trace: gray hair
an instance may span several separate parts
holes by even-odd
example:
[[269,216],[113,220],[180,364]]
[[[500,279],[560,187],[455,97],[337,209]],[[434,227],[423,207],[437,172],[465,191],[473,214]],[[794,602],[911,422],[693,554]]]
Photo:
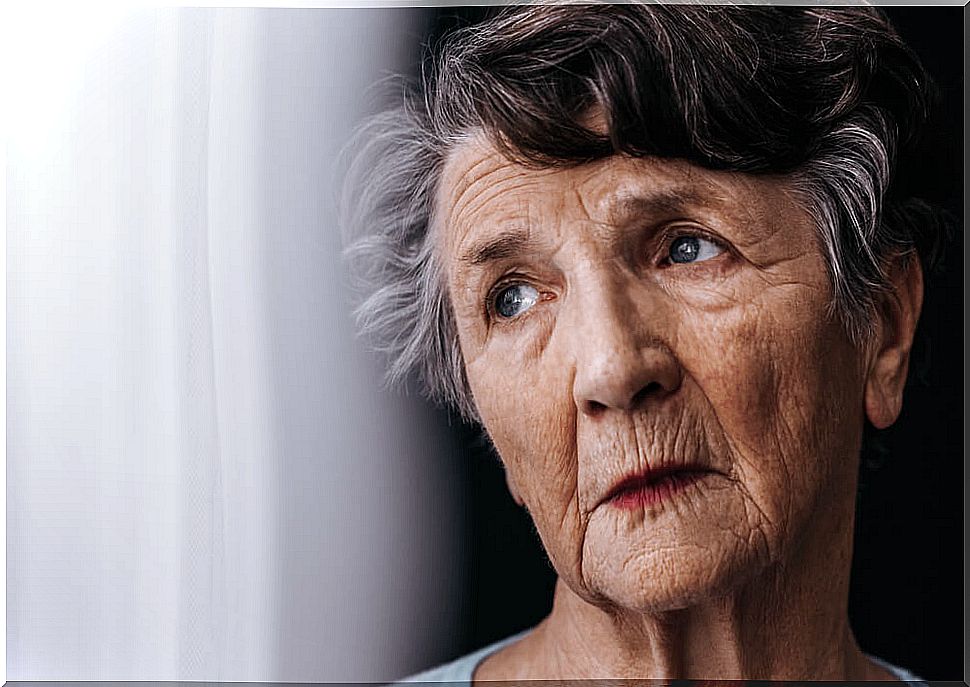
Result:
[[[829,311],[840,319],[858,344],[870,335],[874,309],[890,285],[886,266],[895,255],[935,256],[943,237],[930,207],[894,186],[893,171],[899,145],[907,143],[924,121],[930,95],[928,76],[879,11],[866,8],[699,7],[638,5],[506,7],[489,21],[452,33],[418,87],[405,90],[404,105],[370,119],[357,131],[341,209],[352,270],[366,296],[357,311],[359,327],[389,359],[387,380],[394,384],[414,373],[429,397],[458,411],[465,420],[480,421],[467,381],[453,313],[432,237],[433,207],[442,168],[450,150],[473,133],[482,132],[510,159],[534,166],[570,166],[617,154],[681,158],[712,169],[781,175],[814,218],[834,292]],[[591,129],[586,115],[596,107],[606,115],[607,132]]]

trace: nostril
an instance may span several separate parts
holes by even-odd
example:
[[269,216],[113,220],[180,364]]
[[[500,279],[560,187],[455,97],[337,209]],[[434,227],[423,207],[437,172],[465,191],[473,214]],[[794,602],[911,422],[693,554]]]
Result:
[[631,399],[631,406],[634,408],[638,407],[650,396],[658,394],[662,389],[662,385],[658,382],[652,382],[641,388]]

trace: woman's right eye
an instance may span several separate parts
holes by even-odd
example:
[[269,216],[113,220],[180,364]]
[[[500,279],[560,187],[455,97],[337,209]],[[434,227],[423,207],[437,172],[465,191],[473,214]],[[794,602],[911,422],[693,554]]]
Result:
[[515,283],[503,287],[494,293],[492,306],[495,313],[503,319],[511,319],[522,314],[538,302],[540,295],[537,289],[527,284],[521,283]]

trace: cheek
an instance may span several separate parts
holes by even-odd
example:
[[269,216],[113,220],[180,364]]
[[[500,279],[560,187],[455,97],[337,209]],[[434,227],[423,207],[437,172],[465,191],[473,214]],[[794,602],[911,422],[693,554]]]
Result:
[[775,424],[781,420],[779,416],[781,363],[784,353],[781,332],[771,327],[757,308],[743,308],[712,320],[694,332],[689,343],[684,344],[691,351],[684,356],[690,368],[691,377],[700,385],[705,395],[714,408],[724,431],[738,450],[758,444],[763,439],[777,434]]
[[526,345],[495,346],[466,365],[468,377],[481,418],[515,488],[534,521],[545,548],[557,570],[566,571],[573,569],[581,547],[582,524],[577,505],[576,412],[569,389],[570,378],[566,366],[538,356]]
[[852,407],[861,408],[861,383],[856,383],[857,372],[853,354],[837,323],[831,322],[816,300],[778,299],[775,293],[772,302],[740,308],[698,329],[693,347],[709,354],[695,356],[696,364],[691,374],[711,405],[731,453],[735,475],[761,518],[787,532],[814,507],[835,472],[844,472],[858,421]]

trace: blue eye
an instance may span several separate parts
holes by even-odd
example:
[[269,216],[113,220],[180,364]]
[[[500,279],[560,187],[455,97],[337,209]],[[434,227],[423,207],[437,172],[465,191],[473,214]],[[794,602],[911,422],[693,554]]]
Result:
[[719,255],[723,250],[720,246],[712,241],[696,236],[682,236],[675,239],[671,244],[669,250],[670,262],[678,264],[699,262],[713,258]]
[[535,288],[527,284],[512,284],[501,289],[494,297],[494,310],[501,318],[513,318],[523,313],[535,304],[539,299],[540,294]]

